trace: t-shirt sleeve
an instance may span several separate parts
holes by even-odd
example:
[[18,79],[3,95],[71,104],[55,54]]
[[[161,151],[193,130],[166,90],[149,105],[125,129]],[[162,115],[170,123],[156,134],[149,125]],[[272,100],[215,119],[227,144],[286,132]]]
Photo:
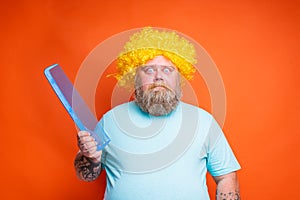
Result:
[[213,118],[212,120],[208,135],[207,152],[207,166],[209,173],[213,176],[219,176],[227,174],[238,170],[241,168],[230,146],[227,141],[223,132],[221,128],[218,124]]

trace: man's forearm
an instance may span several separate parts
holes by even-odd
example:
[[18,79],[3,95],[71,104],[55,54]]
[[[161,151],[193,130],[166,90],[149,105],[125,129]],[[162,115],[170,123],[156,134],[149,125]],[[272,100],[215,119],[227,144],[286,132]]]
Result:
[[240,200],[239,181],[238,183],[236,172],[217,177],[214,177],[217,184],[216,199],[217,200]]
[[229,192],[221,192],[217,190],[216,193],[216,200],[240,200],[240,195],[239,191]]
[[101,171],[101,163],[95,163],[91,161],[91,160],[84,156],[83,156],[81,152],[79,152],[76,156],[74,163],[74,165],[76,172],[78,178],[85,181],[92,181],[94,180],[100,175]]

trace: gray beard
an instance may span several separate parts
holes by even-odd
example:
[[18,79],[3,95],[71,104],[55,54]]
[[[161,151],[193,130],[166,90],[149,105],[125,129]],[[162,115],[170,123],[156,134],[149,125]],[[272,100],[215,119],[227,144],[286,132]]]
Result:
[[160,116],[169,114],[172,111],[176,108],[179,102],[181,95],[181,91],[175,92],[166,87],[162,86],[166,89],[162,90],[152,91],[155,87],[155,85],[151,85],[147,91],[142,91],[144,90],[140,87],[135,90],[135,103],[145,112],[150,114],[154,116]]

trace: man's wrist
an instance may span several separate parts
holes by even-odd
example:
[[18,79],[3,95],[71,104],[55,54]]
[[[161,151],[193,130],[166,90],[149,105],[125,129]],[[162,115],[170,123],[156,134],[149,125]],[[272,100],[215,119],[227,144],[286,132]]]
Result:
[[92,158],[87,157],[83,155],[92,165],[97,166],[101,165],[101,161],[96,160]]

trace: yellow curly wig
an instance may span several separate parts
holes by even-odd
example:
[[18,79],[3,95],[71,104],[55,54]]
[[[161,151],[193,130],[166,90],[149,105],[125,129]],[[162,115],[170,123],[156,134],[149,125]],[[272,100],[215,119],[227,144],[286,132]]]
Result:
[[115,76],[118,80],[119,86],[127,86],[133,84],[134,77],[136,72],[136,67],[146,64],[146,62],[152,59],[157,56],[162,55],[169,59],[178,69],[182,76],[189,80],[192,79],[193,75],[196,71],[193,65],[197,62],[196,58],[195,48],[191,43],[174,32],[162,31],[155,30],[150,27],[147,27],[136,33],[131,36],[129,41],[124,45],[124,51],[120,53],[119,57],[117,59],[117,72]]

